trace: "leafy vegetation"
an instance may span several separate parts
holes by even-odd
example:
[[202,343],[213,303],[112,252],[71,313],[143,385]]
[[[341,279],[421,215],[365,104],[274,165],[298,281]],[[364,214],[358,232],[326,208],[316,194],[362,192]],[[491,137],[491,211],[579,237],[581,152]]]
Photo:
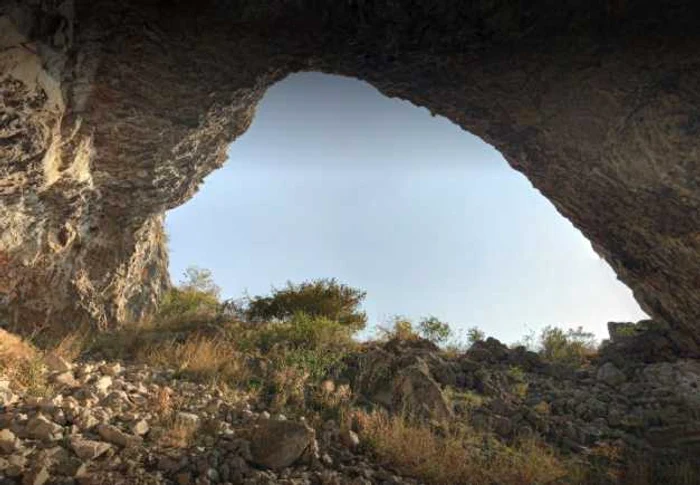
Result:
[[570,329],[565,332],[562,328],[547,326],[541,332],[539,342],[540,348],[539,353],[546,361],[578,366],[583,364],[591,358],[597,352],[597,347],[594,334],[586,332],[580,326],[576,329]]
[[419,323],[419,330],[422,337],[436,344],[443,344],[447,342],[453,334],[449,324],[440,320],[433,316],[430,316],[422,319]]
[[[74,332],[46,350],[71,361],[81,354],[99,358],[120,359],[175,369],[181,377],[211,384],[224,391],[254,394],[265,401],[269,409],[281,412],[300,410],[312,419],[350,419],[368,451],[396,471],[431,485],[466,483],[473,485],[521,485],[613,483],[659,483],[662,467],[650,467],[643,461],[622,457],[618,451],[602,447],[584,462],[561,456],[536,439],[503,441],[483,430],[475,430],[462,423],[428,423],[354,407],[351,389],[335,380],[373,342],[362,344],[352,338],[368,321],[360,307],[366,293],[328,278],[273,289],[271,295],[248,298],[234,311],[220,300],[220,290],[208,269],[188,268],[179,284],[166,295],[156,315],[149,321],[112,332],[92,335],[86,332]],[[546,361],[575,366],[586,365],[596,353],[596,339],[579,327],[570,331],[548,326],[538,335],[527,336],[524,341]],[[0,338],[0,372],[11,377],[15,385],[38,397],[50,391],[42,367],[42,352],[19,340]],[[431,315],[415,322],[397,315],[379,330],[380,340],[420,341],[424,339],[443,347],[443,359],[458,358],[468,347],[456,340],[450,325]],[[186,447],[194,441],[193,430],[174,419],[176,406],[171,396],[159,395],[157,405],[162,411],[163,443],[173,447]],[[447,386],[445,394],[468,415],[491,402],[491,398],[468,388],[457,389]],[[528,396],[528,376],[523,368],[512,365],[505,373],[511,394],[522,399]],[[683,477],[682,484],[695,483],[696,475],[683,464],[676,464],[668,473]],[[486,340],[486,334],[476,326],[465,331],[468,346]],[[553,411],[544,400],[533,407],[535,413],[545,417]]]
[[266,322],[277,320],[287,321],[293,318],[295,314],[303,313],[313,317],[321,317],[335,321],[353,331],[358,331],[365,327],[367,320],[365,312],[360,310],[360,306],[366,296],[366,292],[340,283],[335,279],[318,279],[298,284],[287,283],[286,287],[279,289],[273,287],[271,296],[257,296],[250,298],[243,310],[244,318],[249,321]]

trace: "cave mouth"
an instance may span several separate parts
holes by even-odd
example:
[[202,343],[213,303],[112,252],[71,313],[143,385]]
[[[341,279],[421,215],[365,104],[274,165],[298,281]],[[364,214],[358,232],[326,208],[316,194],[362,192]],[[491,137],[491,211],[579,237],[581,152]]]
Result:
[[607,338],[607,321],[635,321],[647,317],[624,284],[575,227],[490,145],[450,122],[410,103],[385,96],[363,81],[345,77],[309,72],[294,74],[272,86],[257,107],[256,117],[248,131],[230,146],[226,165],[208,176],[194,199],[167,213],[166,226],[169,236],[171,278],[176,282],[189,264],[211,269],[226,297],[268,293],[270,286],[330,276],[369,292],[365,306],[372,326],[399,314],[415,319],[432,314],[453,324],[458,332],[476,325],[505,342],[515,342],[524,334],[550,325],[571,328],[582,326],[600,339]]

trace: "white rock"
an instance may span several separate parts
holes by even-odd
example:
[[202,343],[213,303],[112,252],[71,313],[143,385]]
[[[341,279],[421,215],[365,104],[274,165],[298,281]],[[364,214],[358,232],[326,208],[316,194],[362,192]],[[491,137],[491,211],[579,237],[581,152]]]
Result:
[[102,376],[95,381],[93,385],[96,390],[99,391],[105,392],[112,386],[113,382],[112,378],[109,376]]
[[74,424],[82,430],[87,430],[92,428],[100,424],[100,420],[95,417],[92,412],[88,409],[83,409],[74,420]]
[[0,430],[0,451],[3,453],[8,454],[12,453],[16,451],[20,448],[21,444],[20,440],[16,437],[14,433],[7,429],[3,429],[5,430]]
[[102,455],[111,449],[111,445],[104,442],[86,439],[80,436],[76,436],[70,439],[70,447],[81,460],[92,460]]
[[15,403],[19,400],[18,396],[8,388],[0,387],[0,406],[9,406]]
[[97,428],[98,434],[107,442],[123,447],[131,447],[139,444],[143,441],[140,437],[128,434],[120,430],[116,426],[105,424],[100,424]]
[[344,429],[346,430],[341,431],[340,436],[341,442],[347,447],[353,449],[360,445],[360,440],[358,435],[353,431],[348,429]]
[[150,428],[148,423],[145,419],[141,419],[141,420],[133,422],[130,427],[132,433],[138,436],[142,436],[148,433]]

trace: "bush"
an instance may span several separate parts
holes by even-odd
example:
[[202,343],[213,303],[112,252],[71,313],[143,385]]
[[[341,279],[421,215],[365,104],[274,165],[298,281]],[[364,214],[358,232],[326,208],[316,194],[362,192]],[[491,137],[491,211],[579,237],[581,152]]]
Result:
[[366,292],[339,283],[334,279],[319,279],[297,284],[288,282],[286,287],[281,289],[273,288],[271,296],[257,296],[250,298],[243,312],[246,320],[262,322],[275,320],[280,321],[288,321],[296,314],[301,312],[312,317],[322,317],[334,321],[354,331],[361,330],[366,325],[367,315],[358,308],[366,296]]
[[436,344],[443,344],[451,337],[452,331],[448,323],[443,322],[433,316],[424,318],[419,323],[420,334],[426,339]]
[[597,348],[594,334],[583,331],[582,326],[575,329],[570,329],[566,332],[560,328],[548,326],[541,331],[539,342],[539,354],[547,361],[571,365],[580,365],[586,362],[589,358],[595,354]]
[[378,329],[381,340],[415,340],[420,338],[418,334],[413,327],[413,324],[410,319],[400,315],[395,315],[390,320],[390,327],[379,326]]
[[211,271],[193,266],[189,266],[184,273],[184,279],[174,288],[167,292],[161,302],[155,319],[161,323],[172,323],[172,321],[181,321],[198,317],[211,318],[219,312],[220,306],[219,298],[220,287],[214,283]]
[[210,295],[218,300],[221,290],[219,286],[214,282],[212,272],[207,269],[200,268],[196,266],[189,266],[183,273],[184,279],[179,283],[178,287],[183,291],[189,291],[203,293]]
[[475,325],[467,330],[467,341],[470,346],[477,342],[484,341],[486,337],[484,332]]
[[295,314],[289,321],[261,324],[255,327],[251,327],[249,332],[239,340],[239,344],[245,349],[257,349],[267,353],[275,347],[283,347],[297,349],[314,349],[328,347],[341,347],[349,343],[351,339],[351,331],[345,326],[337,322],[324,317],[314,317],[301,312]]

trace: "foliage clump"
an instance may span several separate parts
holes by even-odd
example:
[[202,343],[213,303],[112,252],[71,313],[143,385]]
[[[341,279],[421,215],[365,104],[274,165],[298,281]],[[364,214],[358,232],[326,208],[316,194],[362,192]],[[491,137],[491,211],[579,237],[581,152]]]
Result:
[[295,284],[290,282],[283,288],[273,288],[270,296],[257,296],[249,298],[246,306],[243,310],[243,314],[246,320],[250,321],[267,322],[275,320],[288,321],[293,318],[295,314],[302,313],[312,317],[322,317],[336,322],[354,331],[362,330],[367,322],[366,313],[359,308],[366,297],[366,292],[338,282],[335,278],[328,279],[318,279]]
[[565,331],[557,327],[547,326],[541,331],[539,339],[539,352],[543,359],[552,362],[576,366],[584,365],[597,351],[597,346],[594,334],[584,331],[582,327]]
[[206,318],[214,316],[220,310],[220,287],[214,283],[211,271],[207,269],[202,269],[195,266],[189,266],[184,273],[184,278],[178,285],[167,292],[160,305],[156,318],[160,320],[183,319],[202,317]]

